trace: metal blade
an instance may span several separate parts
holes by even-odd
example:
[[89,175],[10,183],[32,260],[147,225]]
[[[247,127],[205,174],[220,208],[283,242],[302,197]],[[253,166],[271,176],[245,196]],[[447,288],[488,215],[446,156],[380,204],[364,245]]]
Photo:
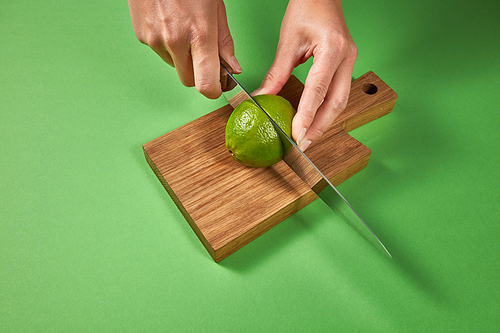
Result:
[[[244,93],[248,99],[251,99],[256,106],[266,114],[280,136],[284,147],[285,153],[284,161],[332,210],[359,234],[379,251],[391,259],[392,256],[380,240],[349,203],[342,195],[300,149],[296,144],[277,124],[259,104],[221,63],[221,66]],[[231,93],[234,97],[239,91],[235,88]],[[224,93],[227,99],[227,93]]]

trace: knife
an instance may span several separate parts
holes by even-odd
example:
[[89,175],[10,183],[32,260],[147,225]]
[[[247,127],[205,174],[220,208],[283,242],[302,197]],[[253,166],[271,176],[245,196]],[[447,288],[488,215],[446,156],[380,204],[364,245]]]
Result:
[[[260,105],[234,77],[230,66],[221,59],[221,67],[225,72],[221,71],[221,82],[224,95],[228,101],[238,95],[243,95],[245,99],[250,99],[261,111],[265,113],[273,125],[280,137],[284,147],[285,154],[284,161],[330,208],[360,235],[383,254],[392,260],[392,256],[380,240],[366,223],[344,197],[312,162],[300,149],[297,145],[278,125]],[[235,87],[236,89],[229,94],[229,92]]]

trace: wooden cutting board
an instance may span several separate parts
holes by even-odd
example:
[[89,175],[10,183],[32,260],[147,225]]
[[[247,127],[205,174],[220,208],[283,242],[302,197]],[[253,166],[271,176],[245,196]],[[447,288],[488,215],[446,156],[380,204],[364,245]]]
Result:
[[[212,257],[217,263],[316,199],[316,194],[282,161],[269,168],[252,168],[241,165],[232,159],[225,147],[225,125],[233,109],[229,104],[142,145],[147,161],[181,212]],[[347,132],[384,115],[392,111],[398,95],[373,72],[369,72],[352,82],[348,105],[324,135],[310,146],[306,154],[334,185],[338,185],[362,169],[367,165],[371,152],[368,148],[350,136]],[[279,94],[289,100],[296,109],[304,86],[296,77],[292,76]]]

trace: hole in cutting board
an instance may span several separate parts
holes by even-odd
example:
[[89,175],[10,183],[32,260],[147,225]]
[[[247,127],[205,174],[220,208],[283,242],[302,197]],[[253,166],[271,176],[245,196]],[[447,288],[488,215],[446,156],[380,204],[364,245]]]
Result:
[[375,94],[378,90],[377,86],[371,83],[365,83],[362,87],[363,92],[367,94],[371,95]]

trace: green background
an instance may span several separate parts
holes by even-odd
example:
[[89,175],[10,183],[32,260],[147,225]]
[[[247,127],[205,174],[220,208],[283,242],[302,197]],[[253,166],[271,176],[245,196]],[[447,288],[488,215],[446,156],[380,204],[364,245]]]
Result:
[[[338,187],[393,253],[394,262],[384,258],[317,200],[220,263],[214,263],[148,166],[141,145],[227,103],[224,99],[210,100],[181,85],[174,71],[134,36],[126,1],[0,0],[0,332],[62,332],[171,331],[220,332],[255,331],[430,332],[498,332],[500,305],[499,143],[500,9],[499,1],[345,1],[344,12],[359,52],[353,76],[372,70],[400,95],[392,113],[350,133],[373,150],[369,166]],[[228,1],[226,5],[238,57],[245,73],[239,79],[251,89],[257,88],[274,57],[286,1]],[[304,82],[310,61],[294,72]]]

